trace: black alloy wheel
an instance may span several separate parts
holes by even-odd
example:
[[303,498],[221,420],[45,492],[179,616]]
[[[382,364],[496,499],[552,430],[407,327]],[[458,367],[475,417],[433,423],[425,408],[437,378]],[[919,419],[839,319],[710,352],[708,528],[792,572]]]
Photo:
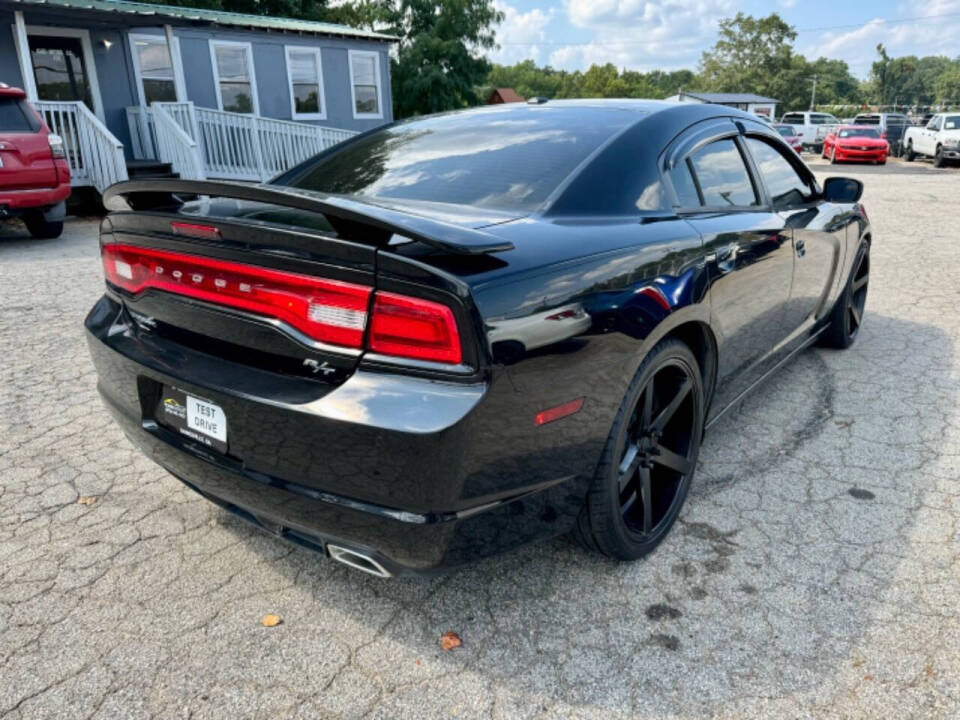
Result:
[[860,245],[847,283],[830,316],[830,325],[821,337],[820,344],[841,349],[849,347],[856,339],[862,324],[868,290],[870,265],[869,252],[869,244],[864,239]]
[[661,542],[675,521],[686,497],[695,469],[703,429],[704,396],[701,375],[695,358],[687,346],[678,340],[665,340],[655,347],[638,370],[617,416],[583,514],[576,532],[587,545],[617,559],[634,560],[648,553]]

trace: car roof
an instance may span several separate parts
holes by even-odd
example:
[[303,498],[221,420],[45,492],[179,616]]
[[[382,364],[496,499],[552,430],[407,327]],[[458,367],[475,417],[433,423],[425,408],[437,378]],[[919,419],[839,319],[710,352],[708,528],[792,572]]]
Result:
[[0,83],[0,97],[10,97],[25,98],[26,94],[22,89],[11,86],[4,83]]

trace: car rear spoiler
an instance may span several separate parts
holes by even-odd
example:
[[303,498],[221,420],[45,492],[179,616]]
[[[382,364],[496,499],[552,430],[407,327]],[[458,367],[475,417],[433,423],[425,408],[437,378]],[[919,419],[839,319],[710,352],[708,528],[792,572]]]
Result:
[[398,234],[456,254],[477,255],[508,251],[514,248],[513,244],[478,230],[417,215],[410,214],[338,195],[330,195],[283,186],[257,185],[200,180],[157,179],[121,182],[110,186],[103,195],[103,204],[110,211],[130,211],[154,209],[167,205],[185,202],[180,196],[202,196],[227,198],[257,202],[298,209],[361,224],[392,234]]

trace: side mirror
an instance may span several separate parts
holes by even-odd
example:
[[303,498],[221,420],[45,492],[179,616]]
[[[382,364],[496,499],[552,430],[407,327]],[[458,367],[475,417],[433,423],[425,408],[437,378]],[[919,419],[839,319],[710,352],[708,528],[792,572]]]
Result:
[[823,195],[824,199],[830,202],[841,203],[853,203],[858,201],[862,196],[864,187],[862,182],[856,179],[841,177],[831,177],[824,182],[823,189]]

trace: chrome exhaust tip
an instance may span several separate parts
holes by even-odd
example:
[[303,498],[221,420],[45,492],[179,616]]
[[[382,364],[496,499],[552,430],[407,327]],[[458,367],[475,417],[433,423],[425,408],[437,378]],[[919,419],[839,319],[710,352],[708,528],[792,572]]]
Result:
[[373,558],[362,554],[354,550],[331,544],[327,544],[327,550],[331,559],[363,572],[382,578],[388,578],[392,577],[391,573]]

